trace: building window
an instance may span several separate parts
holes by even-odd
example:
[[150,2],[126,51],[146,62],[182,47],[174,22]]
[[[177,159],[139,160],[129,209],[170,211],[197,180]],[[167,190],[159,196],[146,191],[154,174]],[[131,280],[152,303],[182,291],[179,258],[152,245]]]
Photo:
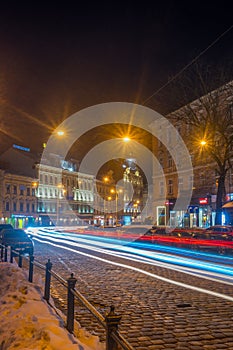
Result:
[[45,184],[48,184],[48,177],[49,176],[45,175]]
[[158,225],[164,226],[166,222],[166,208],[164,207],[157,207],[157,217]]
[[24,185],[20,185],[20,195],[24,195],[25,186]]
[[169,168],[172,167],[173,163],[172,157],[170,153],[168,155],[168,166]]
[[160,181],[159,188],[160,193],[159,191],[161,197],[162,196],[164,195],[164,182],[162,181]]
[[29,212],[30,212],[30,204],[28,202],[26,205],[26,211]]
[[200,184],[201,186],[205,186],[205,178],[204,174],[200,174]]
[[169,195],[173,194],[173,180],[168,180],[168,193]]
[[50,183],[52,186],[53,182],[53,178],[54,177],[50,176]]
[[13,194],[15,194],[16,196],[17,192],[17,186],[13,186]]
[[32,188],[32,196],[35,196],[35,188]]
[[16,212],[17,210],[17,205],[15,201],[13,204],[13,211]]
[[20,211],[23,212],[24,211],[23,206],[23,202],[20,202]]
[[31,188],[27,187],[27,196],[30,196],[30,189]]
[[5,210],[8,211],[9,211],[9,207],[10,208],[9,202],[6,202]]
[[32,203],[32,211],[34,214],[35,210],[35,205],[36,204]]
[[10,194],[10,184],[6,184],[6,193],[9,194]]

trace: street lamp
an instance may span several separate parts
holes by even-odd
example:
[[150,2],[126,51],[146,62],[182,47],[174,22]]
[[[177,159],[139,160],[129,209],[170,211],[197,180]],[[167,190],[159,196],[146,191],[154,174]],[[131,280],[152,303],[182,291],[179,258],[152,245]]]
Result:
[[201,146],[204,146],[208,143],[204,140],[201,140],[200,142]]
[[134,209],[134,215],[136,215],[138,211],[138,207],[140,203],[139,199],[138,201],[137,199],[133,205]]
[[105,225],[105,218],[106,204],[106,200],[107,198],[107,201],[109,201],[113,198],[110,196],[108,196],[105,200],[105,197],[104,200],[104,227]]
[[115,194],[115,200],[116,210],[115,208],[116,216],[116,225],[118,222],[118,199],[119,193],[122,193],[123,192],[122,189],[117,190],[113,189],[112,188],[110,192],[114,194]]
[[110,182],[109,181],[109,179],[106,175],[103,179],[104,183]]
[[65,191],[66,192],[64,188],[64,185],[62,184],[58,184],[57,187],[57,218],[56,223],[57,221],[57,227],[59,224],[59,218],[60,220],[59,215],[60,199],[60,196],[63,195],[64,195]]

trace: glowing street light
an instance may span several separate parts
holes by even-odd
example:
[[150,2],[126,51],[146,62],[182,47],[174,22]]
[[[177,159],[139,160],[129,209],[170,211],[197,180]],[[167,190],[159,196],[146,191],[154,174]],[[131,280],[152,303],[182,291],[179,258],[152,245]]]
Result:
[[123,138],[124,143],[125,142],[129,142],[130,140],[130,138],[126,136],[126,137]]
[[58,132],[57,130],[57,135],[60,136],[64,136],[64,131],[63,130],[59,130]]
[[204,146],[208,143],[204,140],[201,140],[200,142],[201,146]]
[[109,180],[109,179],[106,175],[103,179],[103,180],[106,184]]

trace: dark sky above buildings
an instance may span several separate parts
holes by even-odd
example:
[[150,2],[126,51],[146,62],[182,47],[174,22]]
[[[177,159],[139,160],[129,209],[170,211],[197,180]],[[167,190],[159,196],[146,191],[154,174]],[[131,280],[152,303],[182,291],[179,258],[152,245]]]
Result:
[[[14,142],[36,150],[45,142],[53,130],[66,118],[75,112],[95,104],[114,101],[132,102],[141,104],[208,46],[232,25],[232,14],[229,1],[214,2],[210,1],[195,2],[181,1],[140,2],[137,6],[136,2],[86,2],[47,4],[40,2],[9,2],[1,6],[0,19],[0,96],[1,100],[0,117],[1,149]],[[210,65],[219,65],[232,61],[233,45],[233,28],[201,57],[202,63]],[[146,103],[152,108],[157,109],[157,98],[162,97],[157,94]],[[171,101],[166,98],[162,105],[172,109]]]

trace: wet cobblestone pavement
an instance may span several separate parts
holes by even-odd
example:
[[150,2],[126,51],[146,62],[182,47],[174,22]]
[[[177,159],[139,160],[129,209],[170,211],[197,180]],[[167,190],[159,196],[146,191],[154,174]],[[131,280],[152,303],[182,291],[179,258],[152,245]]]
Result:
[[[73,273],[77,280],[76,287],[97,309],[104,316],[113,304],[117,313],[121,314],[122,318],[119,329],[121,333],[135,349],[142,350],[148,349],[153,350],[171,349],[188,350],[210,350],[233,349],[233,302],[221,298],[160,280],[152,276],[120,266],[113,265],[108,263],[57,248],[54,248],[35,242],[36,259],[44,264],[49,257],[53,265],[53,270],[66,279]],[[128,261],[124,259],[102,254],[97,254],[101,258],[142,269],[149,273],[201,288],[233,297],[233,285],[229,285],[204,279],[172,270],[143,263]],[[91,333],[100,336],[101,342],[105,340],[104,332],[92,315],[81,304],[76,304],[75,311],[75,316],[78,322]],[[56,280],[52,279],[52,295],[58,307],[64,311],[66,307],[66,290]]]

